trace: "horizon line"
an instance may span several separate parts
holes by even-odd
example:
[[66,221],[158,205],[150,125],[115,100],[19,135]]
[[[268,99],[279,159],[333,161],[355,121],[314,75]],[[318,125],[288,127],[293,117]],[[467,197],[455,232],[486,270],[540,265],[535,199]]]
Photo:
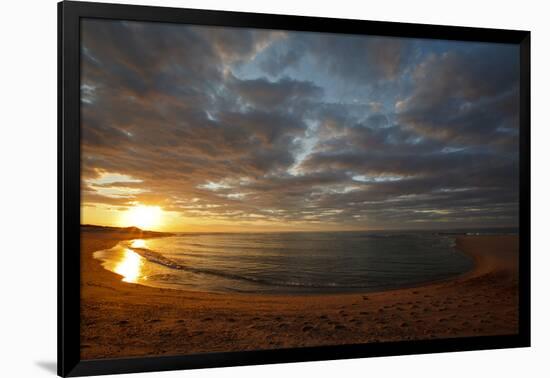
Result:
[[125,229],[136,229],[142,232],[171,233],[192,233],[196,234],[201,233],[207,233],[211,234],[216,233],[224,234],[233,233],[310,233],[351,232],[356,232],[397,231],[435,231],[442,232],[461,231],[466,230],[470,231],[475,230],[502,229],[512,229],[519,230],[519,226],[498,226],[476,227],[434,228],[413,229],[409,228],[382,229],[378,228],[368,229],[353,229],[331,230],[284,230],[246,231],[164,231],[148,230],[135,226],[114,226],[91,224],[80,224],[80,227],[95,227],[102,228]]

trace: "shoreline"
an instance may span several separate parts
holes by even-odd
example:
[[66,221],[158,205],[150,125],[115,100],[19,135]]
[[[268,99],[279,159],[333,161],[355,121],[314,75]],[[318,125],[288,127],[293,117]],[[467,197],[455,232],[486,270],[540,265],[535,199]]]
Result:
[[114,247],[119,241],[170,235],[149,235],[109,230],[104,232],[81,232],[81,354],[83,359],[179,354],[328,345],[481,335],[510,334],[517,333],[517,236],[456,236],[456,248],[474,259],[473,269],[458,276],[404,288],[372,292],[357,292],[338,294],[281,294],[211,293],[154,287],[123,282],[121,276],[104,268],[100,260],[93,258],[93,252]]
[[[189,289],[180,289],[158,286],[148,285],[138,282],[132,282],[129,284],[157,289],[172,290],[178,292],[184,292],[201,293],[206,295],[211,294],[254,296],[278,296],[283,297],[290,296],[294,297],[329,296],[355,295],[360,294],[371,294],[423,287],[455,280],[464,277],[475,275],[480,263],[474,254],[467,250],[463,251],[458,245],[458,238],[463,237],[482,236],[480,235],[470,235],[461,234],[454,235],[455,243],[455,248],[472,260],[472,267],[468,270],[459,274],[447,277],[403,285],[399,287],[393,288],[372,290],[370,291],[365,288],[357,288],[357,290],[353,290],[331,293],[316,292],[306,293],[302,292],[296,293],[286,293],[270,292],[260,293],[232,291],[205,291]],[[105,249],[110,249],[123,242],[139,239],[151,239],[177,236],[173,234],[162,235],[162,233],[157,233],[158,235],[141,236],[128,239],[121,239],[113,243],[115,244]],[[102,261],[94,257],[106,271],[119,277],[123,283],[122,276],[104,267]],[[141,248],[134,249],[129,248],[136,253],[145,258],[139,251]],[[494,235],[497,236],[509,236],[507,235]],[[92,257],[95,252],[99,251],[92,251]],[[150,252],[157,253],[155,250]]]

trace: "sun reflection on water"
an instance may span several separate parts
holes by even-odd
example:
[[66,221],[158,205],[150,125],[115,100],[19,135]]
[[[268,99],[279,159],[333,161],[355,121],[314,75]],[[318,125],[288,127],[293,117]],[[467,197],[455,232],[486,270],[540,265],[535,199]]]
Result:
[[132,241],[131,246],[133,248],[146,248],[146,244],[145,240],[141,239],[136,239]]
[[123,254],[122,258],[114,268],[113,270],[118,274],[123,276],[123,282],[136,283],[141,275],[141,271],[143,263],[143,260],[141,256],[130,249],[125,248]]

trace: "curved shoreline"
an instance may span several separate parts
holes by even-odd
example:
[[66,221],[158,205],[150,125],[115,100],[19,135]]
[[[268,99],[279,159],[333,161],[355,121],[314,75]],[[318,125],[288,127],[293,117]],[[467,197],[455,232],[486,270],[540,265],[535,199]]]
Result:
[[457,248],[474,259],[475,264],[472,270],[457,277],[411,287],[378,292],[361,293],[301,295],[264,295],[241,293],[208,293],[151,287],[123,282],[118,275],[107,270],[93,256],[94,251],[111,248],[120,241],[148,237],[120,232],[86,232],[81,233],[81,353],[83,359],[197,353],[207,352],[326,345],[481,335],[511,334],[517,332],[517,236],[457,236]]
[[[474,254],[459,249],[457,239],[459,236],[454,238],[455,242],[454,248],[458,249],[463,254],[472,260],[472,265],[467,271],[453,275],[424,281],[407,284],[403,284],[398,287],[388,288],[370,289],[366,287],[348,288],[342,288],[342,291],[334,290],[330,292],[331,287],[326,287],[329,292],[275,292],[277,291],[259,292],[223,291],[207,291],[198,289],[196,290],[189,288],[178,288],[166,286],[148,284],[141,282],[130,282],[131,284],[146,287],[169,290],[209,294],[221,294],[251,296],[287,296],[298,297],[302,296],[306,297],[313,296],[333,296],[365,294],[370,294],[422,287],[454,280],[476,274],[476,270],[480,268],[480,263]],[[174,261],[167,258],[162,254],[156,251],[140,247],[131,247],[131,242],[134,240],[154,238],[169,237],[173,235],[162,236],[157,235],[149,237],[143,237],[119,240],[108,250],[121,244],[148,261],[178,270],[182,270],[199,273],[213,274],[217,275],[221,273],[211,273],[208,271],[202,271],[188,266],[182,265]],[[121,277],[120,280],[124,282],[124,277],[104,266],[105,260],[93,257],[98,260],[104,269],[111,273]],[[96,252],[104,251],[93,251],[92,255]],[[252,282],[262,282],[252,280]]]

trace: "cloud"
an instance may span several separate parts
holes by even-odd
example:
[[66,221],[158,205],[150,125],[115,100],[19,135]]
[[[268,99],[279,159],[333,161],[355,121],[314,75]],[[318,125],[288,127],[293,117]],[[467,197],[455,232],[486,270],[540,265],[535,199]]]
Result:
[[326,74],[364,83],[369,81],[390,80],[396,79],[401,69],[408,62],[411,45],[406,39],[383,37],[367,37],[354,35],[300,32],[287,33],[284,46],[274,45],[266,55],[266,58],[259,62],[259,67],[272,76],[277,76],[300,64],[304,64],[304,60],[309,59],[309,61]]
[[420,133],[444,140],[448,143],[456,142],[470,145],[497,144],[510,139],[516,134],[519,127],[519,55],[516,46],[496,45],[481,45],[466,51],[456,51],[430,54],[414,68],[415,90],[406,98],[398,102],[397,107],[398,119],[404,126],[413,128]]
[[262,221],[264,225],[339,229],[487,226],[514,226],[518,217],[518,71],[517,52],[512,46],[342,35],[99,20],[83,20],[82,31],[81,129],[82,133],[82,202],[87,206],[103,205],[120,210],[137,203],[153,204],[190,219],[232,223]]
[[321,96],[323,93],[323,89],[308,81],[300,81],[288,78],[283,78],[277,81],[271,81],[265,78],[261,78],[249,80],[240,80],[234,77],[228,87],[244,101],[254,106],[270,110],[284,105],[291,106],[294,102],[298,102]]

